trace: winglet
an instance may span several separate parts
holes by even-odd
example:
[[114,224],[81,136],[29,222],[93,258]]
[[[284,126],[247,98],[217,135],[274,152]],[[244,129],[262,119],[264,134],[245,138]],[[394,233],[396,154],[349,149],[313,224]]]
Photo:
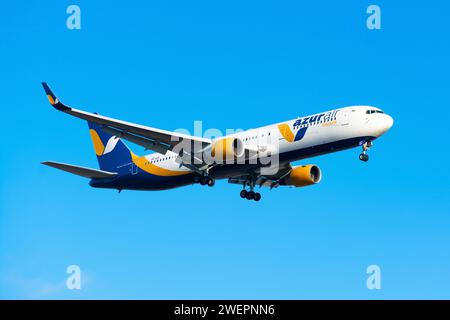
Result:
[[46,82],[43,82],[42,85],[44,89],[48,99],[51,105],[55,108],[60,111],[66,111],[71,109],[71,108],[63,104],[56,96],[52,91]]

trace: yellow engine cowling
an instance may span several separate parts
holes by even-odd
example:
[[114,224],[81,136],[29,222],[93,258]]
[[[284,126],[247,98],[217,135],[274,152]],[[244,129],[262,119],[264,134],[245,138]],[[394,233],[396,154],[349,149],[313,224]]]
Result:
[[245,151],[244,146],[241,140],[237,138],[225,138],[213,143],[211,151],[211,155],[216,161],[220,161],[233,160],[242,156]]
[[321,179],[322,175],[321,171],[319,167],[315,165],[305,165],[303,166],[299,166],[293,167],[289,175],[285,177],[282,181],[284,185],[289,185],[297,187],[302,187],[311,185],[319,183]]

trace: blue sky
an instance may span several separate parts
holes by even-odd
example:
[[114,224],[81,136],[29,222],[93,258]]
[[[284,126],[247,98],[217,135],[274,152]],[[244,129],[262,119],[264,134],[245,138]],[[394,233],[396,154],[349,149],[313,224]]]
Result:
[[[450,298],[450,209],[448,160],[450,155],[445,141],[449,133],[450,78],[449,3],[443,0],[417,4],[406,1],[131,1],[113,3],[109,1],[36,1],[2,3],[0,13],[3,144],[0,160],[0,298],[40,299],[117,298],[133,299],[224,298],[262,298],[266,299],[337,298],[375,299],[382,298]],[[368,164],[358,160],[359,149],[314,158],[307,162],[319,165],[325,174],[320,184],[309,188],[264,190],[261,203],[240,200],[240,187],[221,181],[213,188],[194,186],[163,192],[121,192],[91,189],[86,180],[40,165],[41,161],[52,160],[93,167],[98,167],[85,122],[51,110],[39,82],[47,81],[61,98],[70,105],[122,119],[170,130],[185,128],[192,130],[194,120],[202,120],[204,128],[250,128],[343,106],[359,104],[377,105],[395,118],[394,128],[374,144]],[[366,28],[366,8],[373,3],[382,7],[382,30],[371,31]],[[66,290],[65,283],[67,265],[78,264],[82,271],[82,290]],[[374,263],[382,267],[382,290],[366,289],[366,267]],[[82,30],[66,29],[66,8],[72,3],[81,6]],[[140,155],[143,148],[131,146]]]

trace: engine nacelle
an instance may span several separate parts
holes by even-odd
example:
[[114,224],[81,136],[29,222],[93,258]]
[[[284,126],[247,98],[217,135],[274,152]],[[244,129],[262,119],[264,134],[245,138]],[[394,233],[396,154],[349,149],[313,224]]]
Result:
[[322,175],[321,171],[319,167],[315,165],[305,165],[293,167],[289,175],[283,178],[282,184],[287,185],[298,187],[302,187],[310,185],[320,183]]
[[222,161],[233,160],[241,157],[244,155],[245,149],[243,144],[241,140],[237,138],[225,138],[213,143],[211,151],[211,156],[217,161]]

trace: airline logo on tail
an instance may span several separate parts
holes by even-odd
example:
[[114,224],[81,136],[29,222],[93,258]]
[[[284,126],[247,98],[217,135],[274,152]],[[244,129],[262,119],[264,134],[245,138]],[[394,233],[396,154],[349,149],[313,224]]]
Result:
[[59,101],[56,97],[55,100],[49,93],[47,96],[49,101],[51,105],[54,105],[59,103]]
[[94,145],[94,149],[97,156],[101,156],[109,153],[114,150],[115,147],[120,139],[121,138],[119,138],[115,136],[110,137],[105,147],[104,145],[100,138],[98,134],[94,129],[90,129],[90,134]]

